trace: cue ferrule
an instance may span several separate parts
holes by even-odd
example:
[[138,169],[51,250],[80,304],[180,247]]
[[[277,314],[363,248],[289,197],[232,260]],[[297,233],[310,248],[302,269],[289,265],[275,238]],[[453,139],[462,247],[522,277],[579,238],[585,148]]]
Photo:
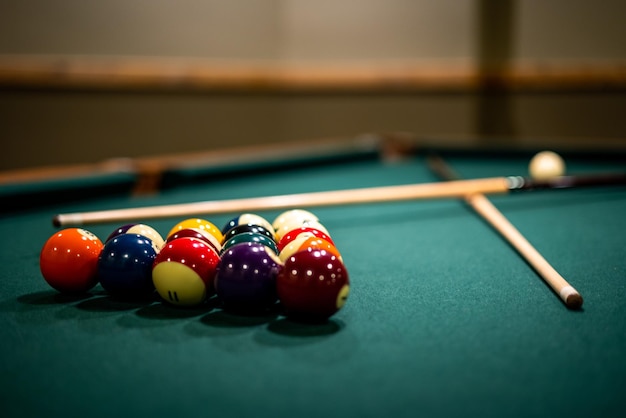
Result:
[[602,186],[615,186],[626,185],[626,173],[593,173],[595,174],[571,175],[561,176],[550,179],[540,180],[536,180],[528,177],[514,176],[505,177],[511,191],[526,191],[535,190],[558,189],[576,188]]

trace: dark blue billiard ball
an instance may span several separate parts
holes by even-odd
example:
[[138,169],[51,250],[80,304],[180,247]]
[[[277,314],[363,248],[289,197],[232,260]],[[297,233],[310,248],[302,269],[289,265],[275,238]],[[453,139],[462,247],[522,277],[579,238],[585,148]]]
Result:
[[152,241],[144,235],[124,233],[113,238],[107,242],[101,252],[98,260],[97,273],[100,283],[105,290],[114,295],[123,296],[139,296],[148,294],[154,290],[152,279],[152,266],[157,254]]
[[251,242],[246,242],[234,245],[224,251],[219,262],[214,282],[215,290],[218,298],[223,304],[225,309],[229,309],[249,311],[256,311],[271,307],[277,300],[276,279],[282,267],[282,263],[273,251],[262,244]]

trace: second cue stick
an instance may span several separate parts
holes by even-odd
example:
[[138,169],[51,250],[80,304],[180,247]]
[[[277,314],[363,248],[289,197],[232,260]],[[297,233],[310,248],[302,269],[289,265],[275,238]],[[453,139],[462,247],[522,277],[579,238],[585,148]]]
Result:
[[197,216],[213,214],[235,213],[245,211],[258,211],[338,205],[390,202],[408,200],[448,198],[461,198],[469,194],[492,194],[547,189],[563,189],[577,187],[620,185],[626,184],[626,173],[610,173],[584,176],[563,176],[552,180],[538,181],[518,176],[463,180],[454,181],[351,189],[236,199],[207,201],[147,207],[119,209],[55,215],[52,223],[57,226],[72,226],[99,223],[184,216]]
[[[465,201],[485,220],[504,237],[535,270],[562,300],[569,309],[580,309],[583,303],[583,299],[579,292],[566,281],[550,264],[491,202],[484,194],[476,193],[464,196]],[[449,180],[459,180],[459,175],[439,157],[433,156],[429,158],[429,166],[434,172],[444,179]]]

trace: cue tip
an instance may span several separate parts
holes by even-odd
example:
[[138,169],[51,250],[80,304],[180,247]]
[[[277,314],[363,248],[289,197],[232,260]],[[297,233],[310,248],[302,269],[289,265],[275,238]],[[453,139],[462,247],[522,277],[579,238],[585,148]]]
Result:
[[583,298],[577,290],[570,286],[566,286],[561,289],[560,294],[561,299],[565,302],[566,306],[571,309],[581,309],[583,302]]
[[69,225],[78,226],[83,224],[82,214],[57,214],[52,218],[52,222],[53,226],[57,227],[71,226]]

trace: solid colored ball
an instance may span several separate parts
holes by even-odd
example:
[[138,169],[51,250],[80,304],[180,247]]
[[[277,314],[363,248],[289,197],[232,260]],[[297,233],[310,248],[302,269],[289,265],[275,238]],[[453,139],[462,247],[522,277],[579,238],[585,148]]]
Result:
[[281,269],[282,264],[276,255],[264,245],[252,242],[236,244],[229,248],[222,254],[215,278],[215,289],[217,297],[224,305],[224,309],[255,311],[271,307],[277,302],[276,279]]
[[252,242],[258,243],[264,245],[270,249],[276,254],[279,252],[276,243],[270,238],[265,235],[253,232],[243,232],[233,236],[224,243],[222,247],[222,253],[226,251],[229,248],[233,246],[241,243]]
[[220,242],[218,242],[216,237],[210,234],[204,230],[193,228],[187,228],[176,231],[168,237],[166,242],[170,242],[176,239],[185,237],[190,238],[194,238],[199,239],[205,242],[211,246],[218,253],[221,251],[222,247]]
[[269,221],[262,217],[258,215],[250,213],[244,213],[240,215],[235,217],[229,221],[225,224],[221,231],[224,234],[231,229],[236,226],[241,225],[255,225],[262,226],[273,234],[274,234],[274,230],[272,226]]
[[189,237],[182,237],[167,243],[156,258],[152,270],[152,281],[158,293],[162,299],[174,305],[185,306],[193,306],[201,304],[207,297],[213,293],[213,281],[219,260],[219,256],[208,243],[200,239]]
[[128,297],[147,295],[154,290],[151,277],[152,265],[157,254],[152,241],[144,236],[137,234],[130,234],[124,233],[113,238],[105,244],[98,261],[98,276],[100,283],[105,290],[114,295]]
[[78,228],[67,228],[56,233],[47,240],[40,253],[40,270],[46,282],[55,289],[64,293],[79,293],[86,292],[94,287],[97,283],[97,268],[98,258],[103,247],[101,240],[91,232]]
[[547,180],[564,175],[566,170],[565,162],[561,156],[554,152],[550,151],[543,151],[536,154],[531,160],[529,164],[529,172],[532,178],[538,180]]
[[223,235],[220,229],[214,224],[207,220],[199,218],[190,218],[182,221],[173,226],[167,235],[167,238],[176,232],[180,230],[190,228],[199,229],[207,232],[215,237],[220,244],[223,240]]
[[260,234],[265,236],[275,242],[274,234],[270,231],[263,227],[258,225],[239,225],[234,227],[229,230],[224,234],[222,243],[226,242],[235,236],[242,233],[255,233]]
[[335,255],[322,251],[303,251],[295,254],[288,258],[277,279],[277,290],[279,299],[284,308],[287,316],[309,320],[324,320],[333,315],[343,307],[349,294],[349,276],[345,265]]
[[336,247],[330,242],[322,238],[317,237],[308,233],[304,233],[299,235],[282,249],[283,250],[279,253],[279,257],[283,263],[294,254],[303,251],[323,251],[336,256],[340,261],[342,258]]
[[279,242],[277,243],[277,247],[280,252],[283,248],[301,234],[305,234],[304,233],[324,239],[334,245],[334,243],[329,235],[322,231],[309,226],[304,226],[292,230],[283,235]]
[[131,223],[119,227],[110,234],[106,239],[105,243],[109,241],[115,237],[124,234],[138,234],[148,238],[152,241],[154,245],[157,252],[161,249],[165,242],[161,235],[152,227],[148,225],[139,223]]

